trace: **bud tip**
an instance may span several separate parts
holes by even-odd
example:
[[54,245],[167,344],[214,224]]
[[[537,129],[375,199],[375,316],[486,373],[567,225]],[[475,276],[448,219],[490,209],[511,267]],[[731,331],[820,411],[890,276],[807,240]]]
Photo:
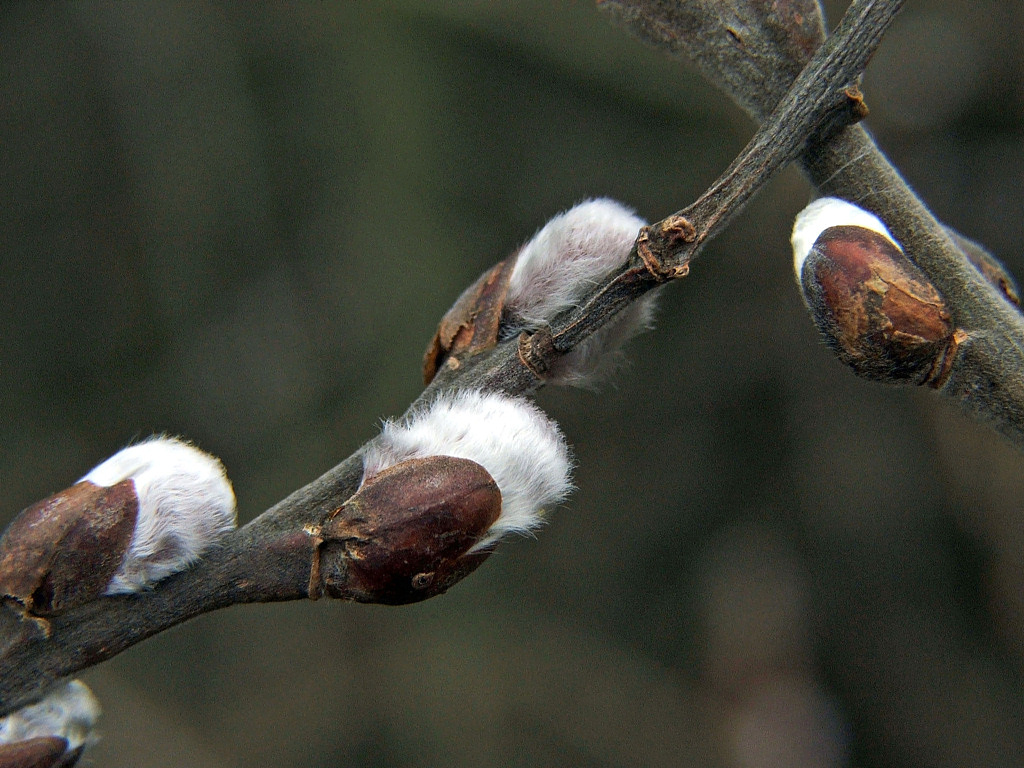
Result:
[[823,197],[812,202],[796,216],[791,238],[797,282],[801,282],[803,265],[812,248],[824,230],[837,226],[858,226],[877,232],[899,247],[892,235],[881,220],[873,214],[847,201],[832,197]]

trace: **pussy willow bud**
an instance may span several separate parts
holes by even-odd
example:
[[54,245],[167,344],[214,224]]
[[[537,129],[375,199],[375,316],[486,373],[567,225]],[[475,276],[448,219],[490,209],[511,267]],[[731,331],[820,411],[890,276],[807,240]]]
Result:
[[75,485],[26,509],[13,521],[0,540],[0,595],[19,604],[25,612],[37,616],[57,614],[103,595],[137,591],[189,566],[226,531],[235,526],[234,494],[219,461],[191,446],[170,438],[156,438],[124,449],[94,469]]
[[111,487],[130,479],[138,500],[138,516],[129,547],[121,564],[106,590],[108,595],[142,590],[167,577],[188,567],[236,525],[236,507],[234,493],[221,462],[216,458],[184,442],[172,438],[158,437],[124,449],[95,468],[81,480],[102,487]]
[[821,198],[806,208],[796,218],[792,237],[794,264],[806,303],[819,330],[842,362],[850,366],[857,374],[873,380],[941,386],[947,378],[957,347],[965,336],[954,328],[944,301],[927,277],[908,259],[879,218],[847,202],[833,198]]
[[368,448],[364,457],[364,485],[384,470],[404,461],[432,456],[450,456],[470,460],[482,466],[493,479],[501,493],[501,514],[474,547],[475,552],[489,549],[508,533],[528,533],[542,524],[542,512],[564,500],[571,488],[569,450],[557,425],[528,400],[496,394],[470,391],[443,395],[403,420],[385,422],[382,433]]
[[492,477],[478,464],[470,460],[446,456],[429,456],[424,458],[410,459],[384,469],[362,484],[358,492],[321,528],[322,545],[315,575],[319,583],[312,596],[322,591],[332,596],[386,604],[415,602],[443,592],[481,564],[485,556],[470,554],[474,546],[485,536],[501,514],[501,494]]
[[[578,305],[611,272],[625,263],[644,221],[622,205],[610,199],[594,199],[582,203],[550,220],[511,258],[497,264],[467,289],[444,317],[424,359],[424,380],[429,384],[442,363],[458,365],[459,356],[476,354],[525,331],[535,331],[546,326],[559,314]],[[552,365],[547,380],[557,384],[584,384],[614,363],[619,346],[651,323],[654,307],[653,292],[635,302]]]
[[131,540],[138,512],[138,500],[131,482],[124,482],[101,488],[89,482],[81,482],[25,509],[12,522],[0,540],[0,595],[19,606],[28,615],[49,616],[88,602],[102,595],[120,566]]
[[[363,457],[364,473],[360,489],[319,531],[325,546],[317,579],[328,594],[373,602],[408,603],[440,593],[478,566],[503,536],[513,532],[528,533],[541,524],[543,511],[561,502],[571,488],[569,453],[558,427],[533,405],[522,399],[476,392],[443,395],[399,422],[386,422],[381,435],[369,445]],[[347,557],[330,550],[345,547]]]
[[[548,324],[559,314],[577,305],[611,272],[626,262],[641,227],[647,223],[620,203],[609,199],[596,199],[584,202],[549,220],[519,252],[508,285],[501,336],[510,339],[524,330],[535,330]],[[552,365],[549,380],[557,384],[584,384],[615,362],[615,352],[628,339],[650,326],[654,310],[654,293],[649,294],[631,305]]]
[[15,711],[0,719],[0,768],[13,768],[23,766],[46,768],[50,766],[71,766],[77,763],[85,749],[94,739],[93,730],[100,711],[98,702],[85,684],[76,680],[57,683],[40,701]]

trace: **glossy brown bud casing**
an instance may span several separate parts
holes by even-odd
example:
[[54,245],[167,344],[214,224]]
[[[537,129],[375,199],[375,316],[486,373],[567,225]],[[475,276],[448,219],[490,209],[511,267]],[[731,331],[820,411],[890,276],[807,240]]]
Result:
[[7,601],[14,601],[28,614],[42,617],[60,613],[101,596],[121,563],[134,531],[139,505],[133,481],[126,480],[109,487],[98,486],[88,481],[81,482],[25,509],[14,519],[0,540],[0,595]]
[[836,226],[825,229],[819,236],[803,264],[800,277],[805,299],[817,326],[839,358],[859,375],[872,380],[941,386],[947,377],[958,346],[965,336],[954,328],[944,300],[926,277],[890,239],[875,231],[859,226]]
[[446,360],[452,359],[458,361],[459,355],[473,355],[491,348],[497,344],[503,309],[510,279],[515,263],[515,256],[500,262],[488,270],[466,289],[444,316],[424,356],[423,369],[424,385],[430,383]]
[[490,473],[474,461],[446,456],[433,456],[400,462],[365,481],[360,489],[318,531],[322,541],[311,579],[310,596],[321,594],[364,602],[399,604],[416,602],[441,593],[472,571],[487,557],[489,551],[468,552],[482,539],[501,512],[502,496]]
[[75,765],[82,752],[80,748],[69,753],[67,740],[59,737],[38,737],[8,744],[0,745],[0,768],[57,768]]

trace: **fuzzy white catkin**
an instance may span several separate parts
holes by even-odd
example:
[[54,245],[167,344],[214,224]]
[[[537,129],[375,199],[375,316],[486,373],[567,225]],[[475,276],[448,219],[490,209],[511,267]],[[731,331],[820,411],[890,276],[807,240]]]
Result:
[[[560,313],[579,304],[606,276],[625,262],[645,221],[628,208],[613,200],[604,198],[585,201],[551,219],[519,250],[510,280],[504,306],[512,321],[502,334],[508,339],[523,330],[531,330],[545,326]],[[551,382],[563,384],[583,384],[603,368],[617,348],[634,335],[650,326],[654,309],[654,291],[625,309],[554,365],[551,374]]]
[[401,421],[386,421],[380,436],[370,444],[364,456],[364,483],[384,469],[406,460],[431,456],[449,456],[472,460],[484,467],[493,478],[502,495],[502,512],[484,538],[474,546],[473,551],[490,548],[509,532],[527,533],[541,525],[543,511],[563,501],[572,488],[570,479],[571,463],[568,447],[557,425],[535,406],[524,399],[474,391],[465,391],[441,396]]
[[881,234],[899,248],[900,246],[881,220],[873,214],[847,201],[831,197],[824,197],[816,200],[803,209],[795,218],[791,239],[797,283],[802,283],[802,269],[807,257],[820,235],[829,228],[840,226],[856,226],[865,228]]
[[58,737],[67,740],[69,751],[76,749],[91,740],[94,725],[100,713],[99,703],[86,685],[78,680],[58,682],[39,702],[21,708],[0,719],[0,744],[9,744],[34,738],[49,737]]
[[139,504],[136,526],[125,557],[106,590],[107,595],[140,591],[169,576],[188,567],[222,536],[236,526],[235,497],[222,465],[218,459],[182,441],[165,437],[155,437],[122,450],[95,468],[81,480],[108,487],[127,479],[132,479]]

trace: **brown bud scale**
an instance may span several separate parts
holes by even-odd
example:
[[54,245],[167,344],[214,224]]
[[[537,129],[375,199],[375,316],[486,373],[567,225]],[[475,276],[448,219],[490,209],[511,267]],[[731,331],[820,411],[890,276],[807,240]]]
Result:
[[101,596],[121,563],[134,531],[138,510],[138,501],[132,480],[126,480],[108,488],[84,481],[27,508],[14,519],[0,540],[0,595],[19,604],[26,613],[38,616],[53,615]]
[[424,357],[423,369],[424,383],[429,385],[446,359],[455,360],[455,355],[466,354],[471,355],[494,347],[498,340],[500,325],[509,283],[516,260],[514,256],[497,264],[483,274],[463,292],[442,319]]
[[482,538],[501,513],[501,494],[491,475],[481,466],[471,460],[444,456],[408,460],[384,470],[368,480],[318,531],[322,541],[313,570],[311,597],[323,592],[333,597],[388,604],[416,602],[441,593],[475,569],[489,553],[466,554]]
[[65,739],[53,736],[28,739],[8,744],[0,745],[0,768],[57,768],[57,766],[71,766],[75,762],[65,762],[64,757],[69,743]]
[[686,277],[689,272],[688,261],[676,263],[677,255],[675,251],[696,240],[696,228],[685,216],[674,214],[660,222],[641,228],[636,241],[636,250],[649,273],[660,282]]
[[804,263],[801,276],[805,297],[818,327],[839,358],[861,376],[875,380],[941,386],[952,362],[951,357],[962,338],[953,327],[950,314],[941,296],[923,273],[885,236],[863,227],[839,226],[827,229],[821,234]]
[[78,765],[85,751],[85,745],[83,744],[72,750],[68,751],[53,764],[52,768],[72,768]]

